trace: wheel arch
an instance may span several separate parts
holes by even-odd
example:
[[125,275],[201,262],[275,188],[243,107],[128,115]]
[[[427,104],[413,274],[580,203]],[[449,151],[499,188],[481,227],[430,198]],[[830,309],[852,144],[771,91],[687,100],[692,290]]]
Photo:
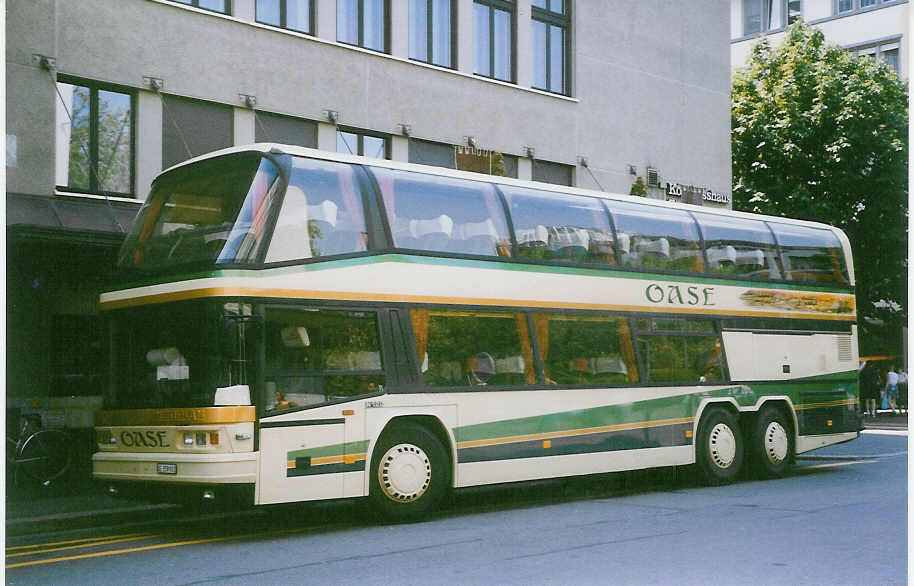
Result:
[[391,417],[380,427],[380,431],[371,439],[366,455],[367,459],[364,492],[365,496],[369,494],[369,477],[371,473],[373,453],[377,444],[384,435],[395,429],[412,425],[423,427],[434,435],[441,442],[450,461],[451,476],[450,481],[451,488],[455,487],[457,458],[456,449],[456,442],[452,432],[438,415],[426,413],[416,413],[398,415]]

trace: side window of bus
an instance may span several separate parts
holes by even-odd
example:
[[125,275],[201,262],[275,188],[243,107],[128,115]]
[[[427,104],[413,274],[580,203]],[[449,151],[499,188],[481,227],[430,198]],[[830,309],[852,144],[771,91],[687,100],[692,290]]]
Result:
[[702,231],[709,271],[713,273],[742,276],[751,278],[780,279],[782,274],[773,235],[763,221],[721,216],[696,212],[695,216]]
[[697,226],[689,214],[681,210],[610,201],[608,204],[615,223],[620,261],[623,266],[637,267],[658,270],[669,270],[695,272],[704,272],[704,265]]
[[780,246],[786,278],[790,280],[838,283],[848,283],[847,271],[844,262],[843,251],[836,235],[828,230],[773,222],[769,222]]
[[265,404],[267,409],[283,409],[321,403],[330,400],[375,392],[385,381],[381,356],[376,313],[372,312],[339,310],[322,310],[295,307],[281,308],[266,308],[265,317],[265,368],[266,393]]
[[320,161],[299,157],[292,157],[291,175],[266,257],[266,262],[277,262],[365,251],[367,247],[367,241],[361,189],[357,177],[358,169],[348,164]]
[[517,240],[519,257],[537,260],[564,261],[597,264],[616,264],[612,235],[608,215],[598,199],[543,191],[503,186],[502,190],[507,200]]
[[461,180],[403,171],[372,168],[381,190],[395,247],[400,248],[485,256],[511,256],[511,251],[509,234],[503,208],[493,186],[483,182]]
[[603,316],[556,314],[534,314],[533,319],[537,345],[544,368],[546,384],[605,384],[635,382],[639,381],[632,338],[627,318]]
[[526,315],[521,313],[472,311],[444,311],[413,308],[410,313],[425,385],[430,387],[484,386],[533,384],[536,378]]
[[645,382],[693,383],[706,382],[723,382],[725,377],[722,359],[722,348],[720,338],[713,321],[709,320],[676,319],[671,318],[640,318],[635,321],[638,346],[644,370]]

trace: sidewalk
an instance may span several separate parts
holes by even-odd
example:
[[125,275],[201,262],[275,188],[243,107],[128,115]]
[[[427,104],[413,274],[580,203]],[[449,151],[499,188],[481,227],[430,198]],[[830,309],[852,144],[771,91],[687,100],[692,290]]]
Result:
[[[7,482],[6,520],[6,538],[32,534],[53,530],[75,530],[110,523],[140,522],[182,514],[182,507],[176,505],[156,504],[111,497],[105,494],[103,485],[93,482],[87,470],[80,470],[71,478],[48,487],[38,486],[13,486],[11,482]],[[864,428],[870,430],[907,430],[908,418],[907,412],[900,415],[881,411],[876,418],[865,417]]]

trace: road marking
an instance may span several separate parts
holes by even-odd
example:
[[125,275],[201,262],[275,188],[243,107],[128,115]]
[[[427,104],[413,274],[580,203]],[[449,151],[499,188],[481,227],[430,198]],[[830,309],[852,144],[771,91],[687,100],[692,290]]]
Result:
[[88,542],[98,539],[114,539],[136,537],[141,537],[146,535],[138,533],[136,534],[129,534],[100,537],[93,537],[54,542],[9,547],[5,548],[7,552],[14,551],[18,551],[31,548],[46,547]]
[[138,547],[104,551],[77,555],[15,563],[5,565],[6,569],[84,559],[154,550],[189,545],[220,542],[245,539],[305,532],[319,528],[323,529],[337,527],[338,525],[326,525],[292,529],[280,531],[266,531],[257,533],[226,536],[194,540],[189,540],[156,544]]
[[[28,551],[23,551],[6,555],[7,559],[12,558],[33,555],[84,548],[88,548],[124,542],[159,537],[163,536],[151,535],[138,535],[116,538],[99,538],[95,541],[87,541],[75,544],[56,547],[51,547],[47,549],[35,549]],[[40,547],[41,544],[33,547]],[[51,544],[43,544],[44,545],[53,545]]]
[[849,466],[859,464],[872,464],[877,462],[877,460],[864,460],[842,461],[819,464],[801,467],[803,470],[831,468],[838,467]]
[[864,434],[881,435],[906,436],[908,436],[908,430],[896,430],[874,429],[865,429],[860,432]]

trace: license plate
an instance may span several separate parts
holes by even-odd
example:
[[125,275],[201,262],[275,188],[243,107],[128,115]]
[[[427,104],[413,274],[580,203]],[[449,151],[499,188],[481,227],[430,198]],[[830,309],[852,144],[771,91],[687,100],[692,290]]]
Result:
[[177,464],[169,463],[157,463],[157,472],[160,474],[177,474]]

